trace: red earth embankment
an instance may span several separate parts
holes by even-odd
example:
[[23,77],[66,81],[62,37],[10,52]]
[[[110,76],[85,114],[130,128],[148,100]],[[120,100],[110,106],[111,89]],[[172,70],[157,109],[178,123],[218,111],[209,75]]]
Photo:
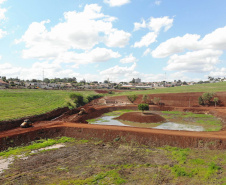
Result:
[[18,119],[14,120],[4,121],[0,121],[0,132],[3,131],[4,131],[19,127],[21,124],[25,119],[29,119],[33,122],[46,120],[50,120],[59,116],[68,111],[70,110],[66,107],[64,108],[59,108],[54,110],[50,112],[48,112],[44,114],[31,116]]
[[[32,128],[25,129],[17,128],[0,132],[0,151],[11,146],[17,146],[23,143],[26,143],[38,139],[51,137],[64,136],[82,138],[90,139],[91,138],[98,138],[107,141],[112,141],[117,138],[121,141],[126,142],[130,142],[132,141],[151,146],[160,146],[167,145],[185,148],[186,147],[220,149],[226,149],[226,131],[223,130],[218,132],[195,132],[160,130],[154,129],[125,127],[79,124],[80,123],[87,123],[86,120],[98,117],[107,112],[122,109],[128,109],[137,110],[137,105],[130,104],[120,106],[120,104],[125,104],[126,96],[121,97],[110,97],[116,100],[117,104],[109,106],[93,106],[86,105],[85,108],[88,114],[79,116],[78,113],[79,109],[69,111],[62,116],[54,120],[57,121],[36,122]],[[210,113],[221,118],[226,125],[226,107],[198,107],[198,97],[203,93],[177,93],[175,94],[165,94],[149,95],[151,100],[155,97],[160,97],[161,102],[165,104],[164,106],[150,106],[150,110],[170,110],[189,111],[197,113]],[[217,93],[217,97],[221,100],[222,104],[226,105],[226,92]],[[142,101],[142,95],[134,102],[137,104]]]
[[[163,103],[168,106],[183,107],[194,107],[199,106],[198,99],[203,93],[204,92],[197,92],[193,93],[174,93],[156,94],[150,94],[148,95],[150,100],[153,99],[155,98],[153,97],[158,97],[160,98],[160,102]],[[215,97],[218,97],[221,103],[221,106],[226,105],[226,92],[220,92],[216,93]],[[135,102],[134,103],[138,104],[142,102],[142,95],[139,95]]]
[[97,138],[105,141],[112,142],[134,142],[145,145],[149,146],[156,147],[167,145],[178,147],[186,148],[190,147],[193,148],[216,149],[226,149],[226,131],[214,132],[199,132],[173,131],[153,129],[130,127],[109,126],[95,125],[82,124],[64,123],[59,123],[50,125],[46,124],[45,126],[41,124],[29,129],[17,129],[17,133],[12,131],[9,133],[4,132],[0,137],[0,150],[8,149],[6,148],[10,147],[17,146],[23,143],[27,143],[34,140],[42,138],[46,138],[63,136],[79,138],[88,139],[93,139]]

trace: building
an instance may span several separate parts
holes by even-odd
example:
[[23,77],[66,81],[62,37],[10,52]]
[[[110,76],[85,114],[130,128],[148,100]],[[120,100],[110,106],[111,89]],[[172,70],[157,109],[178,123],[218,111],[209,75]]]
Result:
[[135,83],[141,83],[141,79],[140,78],[136,78],[138,79],[135,79]]
[[3,80],[0,79],[0,88],[6,88],[8,85],[8,83],[3,81]]

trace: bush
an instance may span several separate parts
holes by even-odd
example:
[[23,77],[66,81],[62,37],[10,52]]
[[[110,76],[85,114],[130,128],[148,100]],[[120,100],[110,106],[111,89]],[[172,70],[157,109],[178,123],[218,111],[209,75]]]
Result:
[[154,104],[158,105],[160,101],[160,98],[158,97],[154,97],[154,99],[152,100]]
[[199,105],[204,105],[204,103],[201,95],[198,99]]
[[215,104],[215,108],[216,106],[219,102],[219,98],[215,97],[214,98],[213,100]]
[[79,94],[78,94],[72,93],[74,94],[70,94],[69,97],[71,101],[72,102],[68,102],[68,106],[71,107],[75,107],[73,108],[77,107],[77,108],[86,104],[85,100],[84,99],[83,95]]
[[149,96],[147,95],[143,95],[142,101],[147,104],[149,103]]
[[147,104],[139,104],[138,107],[139,110],[142,110],[142,112],[146,110],[149,110],[149,105]]
[[203,93],[202,98],[205,105],[209,105],[212,98],[213,98],[214,94],[215,93],[211,93],[207,92],[208,93]]
[[137,95],[131,95],[127,96],[127,97],[132,104],[137,98]]
[[104,96],[101,94],[93,94],[95,95],[91,95],[87,96],[87,97],[88,102],[90,102],[95,99],[102,97]]
[[115,92],[113,91],[109,91],[108,94],[115,94]]

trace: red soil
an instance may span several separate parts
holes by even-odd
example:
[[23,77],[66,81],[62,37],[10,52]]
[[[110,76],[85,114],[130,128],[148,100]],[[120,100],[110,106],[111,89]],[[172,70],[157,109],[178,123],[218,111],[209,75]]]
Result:
[[[7,131],[0,131],[0,151],[1,150],[37,139],[60,136],[64,136],[90,139],[91,138],[99,138],[108,141],[112,141],[116,138],[122,138],[123,141],[127,142],[132,141],[151,146],[160,146],[167,145],[181,147],[207,148],[214,149],[226,149],[226,131],[225,127],[226,123],[226,107],[204,107],[198,106],[198,97],[203,93],[178,93],[176,94],[163,94],[149,95],[152,100],[155,97],[160,97],[161,101],[165,106],[160,107],[158,106],[150,106],[150,110],[166,110],[189,111],[197,113],[207,113],[212,114],[222,119],[224,127],[221,131],[215,132],[201,132],[179,131],[159,130],[155,129],[109,126],[100,125],[78,124],[81,123],[87,123],[86,120],[98,117],[107,112],[122,109],[128,109],[137,110],[137,104],[142,101],[142,96],[138,97],[134,104],[124,104],[127,100],[126,96],[116,97],[111,97],[111,99],[117,100],[118,104],[101,106],[97,105],[93,106],[87,105],[84,107],[88,113],[80,116],[78,115],[79,109],[73,110],[66,113],[54,121],[49,121],[41,122],[37,120],[32,128],[23,129],[18,127]],[[217,93],[217,97],[221,100],[222,104],[226,105],[226,92]],[[0,123],[0,130],[2,125]]]
[[130,112],[126,113],[114,119],[117,119],[127,121],[143,123],[154,123],[161,122],[165,121],[165,119],[159,115],[153,113],[149,113],[133,112]]

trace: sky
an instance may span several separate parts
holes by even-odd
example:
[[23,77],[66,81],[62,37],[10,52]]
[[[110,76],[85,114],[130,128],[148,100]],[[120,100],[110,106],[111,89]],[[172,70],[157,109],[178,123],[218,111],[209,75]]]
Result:
[[217,77],[226,77],[226,0],[220,0],[106,0],[4,0],[0,0],[0,76],[24,79],[25,80],[49,78],[64,78],[75,77],[79,80],[94,81],[103,81],[108,79],[113,82],[127,82],[135,78],[140,78],[142,82],[171,81],[175,80],[190,81],[208,80],[208,76]]

